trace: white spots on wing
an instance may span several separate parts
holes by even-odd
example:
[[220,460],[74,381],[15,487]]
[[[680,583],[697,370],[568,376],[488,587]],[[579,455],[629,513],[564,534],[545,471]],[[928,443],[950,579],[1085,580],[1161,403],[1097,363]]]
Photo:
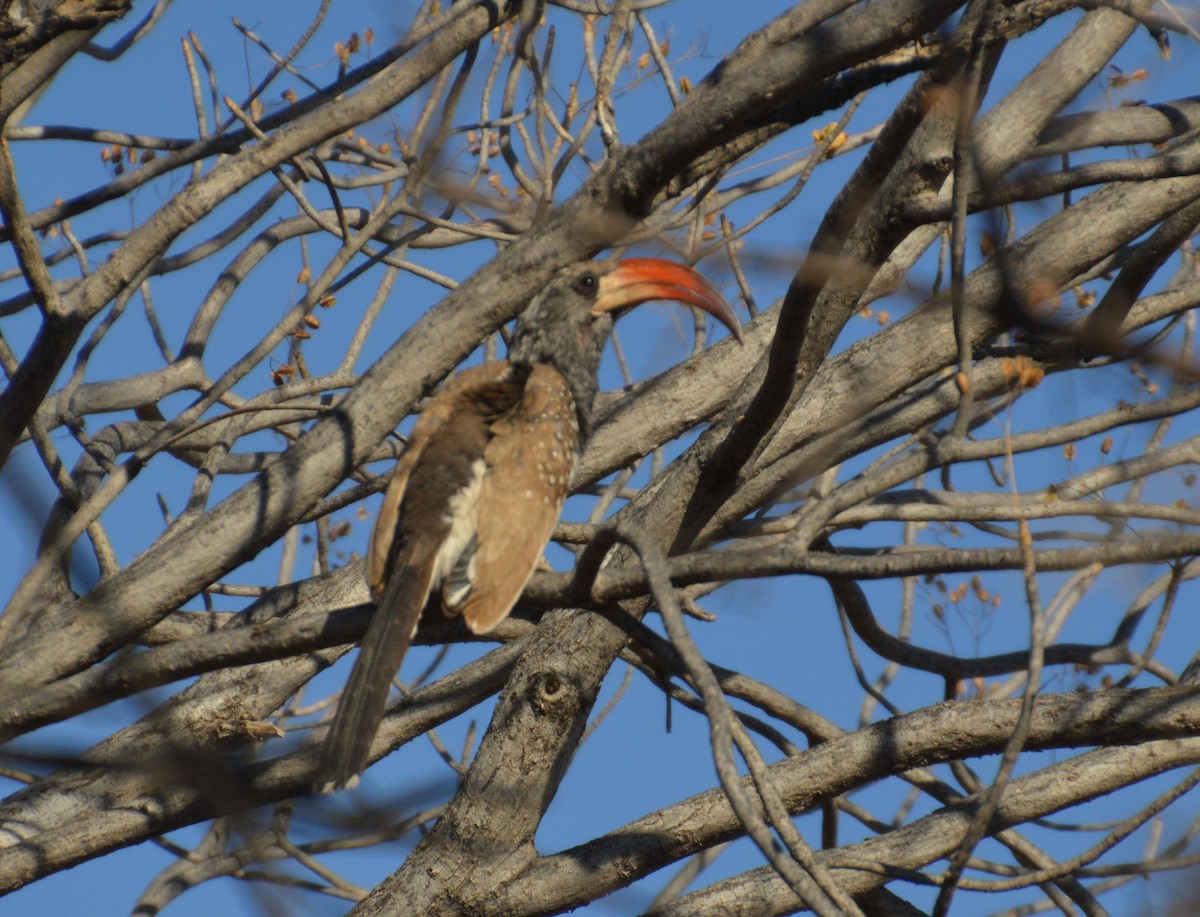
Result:
[[550,367],[540,367],[534,372],[524,396],[524,413],[519,420],[524,445],[514,457],[513,473],[521,475],[512,487],[516,496],[522,495],[535,515],[544,511],[557,512],[563,505],[580,445],[580,424],[574,400],[564,378]]

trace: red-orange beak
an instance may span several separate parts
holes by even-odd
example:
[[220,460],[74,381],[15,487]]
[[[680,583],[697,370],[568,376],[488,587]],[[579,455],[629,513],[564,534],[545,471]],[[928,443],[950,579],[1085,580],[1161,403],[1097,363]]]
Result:
[[744,342],[740,322],[730,306],[704,277],[688,267],[658,258],[631,258],[620,261],[615,268],[600,279],[599,291],[592,309],[594,316],[609,311],[630,307],[652,300],[670,300],[682,302],[702,309],[722,322],[739,342]]

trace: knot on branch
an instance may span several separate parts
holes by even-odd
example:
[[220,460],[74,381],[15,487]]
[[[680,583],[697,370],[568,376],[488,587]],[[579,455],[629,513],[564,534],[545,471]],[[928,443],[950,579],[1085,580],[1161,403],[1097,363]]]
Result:
[[536,672],[531,678],[527,690],[529,702],[533,710],[538,714],[544,716],[552,715],[557,717],[571,716],[578,706],[579,694],[574,685],[561,673],[553,671]]

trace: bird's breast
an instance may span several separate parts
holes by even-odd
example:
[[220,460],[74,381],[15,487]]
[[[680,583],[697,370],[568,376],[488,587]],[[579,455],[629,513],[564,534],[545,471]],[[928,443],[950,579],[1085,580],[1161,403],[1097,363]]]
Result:
[[451,496],[447,502],[443,520],[447,528],[436,558],[433,581],[434,587],[442,586],[446,607],[454,608],[469,594],[473,578],[473,559],[477,538],[479,506],[483,483],[488,469],[483,457],[472,462],[471,475],[463,487]]

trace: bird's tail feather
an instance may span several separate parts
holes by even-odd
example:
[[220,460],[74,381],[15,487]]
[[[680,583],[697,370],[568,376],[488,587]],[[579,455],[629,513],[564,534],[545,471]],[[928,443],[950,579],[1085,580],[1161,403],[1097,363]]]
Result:
[[324,741],[315,786],[320,793],[328,793],[342,787],[353,787],[366,764],[371,745],[383,717],[392,681],[412,640],[430,591],[434,565],[430,558],[427,562],[409,563],[396,569],[389,579],[362,643],[362,647],[340,700],[332,726]]

